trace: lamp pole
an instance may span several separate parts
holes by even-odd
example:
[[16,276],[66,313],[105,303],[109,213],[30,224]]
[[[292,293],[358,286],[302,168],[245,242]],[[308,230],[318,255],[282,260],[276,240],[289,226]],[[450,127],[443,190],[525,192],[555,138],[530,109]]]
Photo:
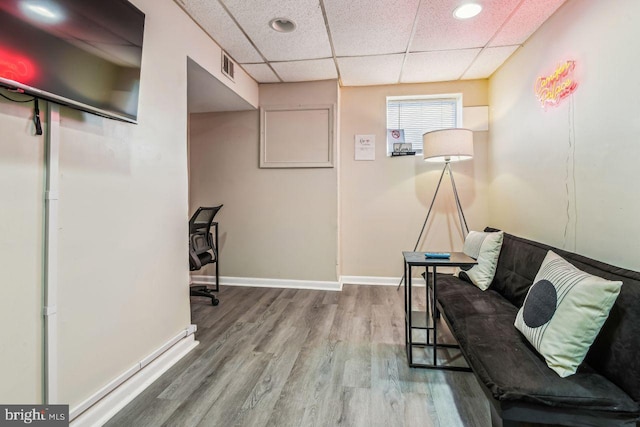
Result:
[[[450,163],[453,161],[466,160],[473,158],[473,133],[471,129],[457,128],[447,128],[424,133],[423,136],[423,157],[425,161],[438,162],[444,161],[444,165],[434,194],[413,251],[416,252],[418,248],[431,213],[444,176],[445,172],[448,171],[454,195],[458,217],[460,222],[460,226],[465,238],[469,231],[466,219],[461,204]],[[403,276],[398,285],[398,289],[406,278]]]
[[[450,158],[445,159],[445,164],[443,168],[434,194],[417,240],[414,247],[413,252],[417,251],[419,245],[427,223],[431,213],[445,173],[448,169],[450,180],[452,185],[456,207],[460,223],[461,229],[465,235],[469,233],[469,229],[464,214],[461,204],[450,163]],[[397,287],[399,289],[405,279],[404,274]]]

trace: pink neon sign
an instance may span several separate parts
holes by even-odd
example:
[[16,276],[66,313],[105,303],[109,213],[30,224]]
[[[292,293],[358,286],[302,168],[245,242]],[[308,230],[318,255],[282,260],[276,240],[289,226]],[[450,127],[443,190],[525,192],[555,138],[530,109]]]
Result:
[[546,109],[547,106],[557,106],[563,99],[567,97],[575,91],[578,85],[574,77],[575,61],[569,60],[557,66],[553,73],[547,76],[540,77],[535,81],[534,90],[537,98],[541,103],[542,107]]

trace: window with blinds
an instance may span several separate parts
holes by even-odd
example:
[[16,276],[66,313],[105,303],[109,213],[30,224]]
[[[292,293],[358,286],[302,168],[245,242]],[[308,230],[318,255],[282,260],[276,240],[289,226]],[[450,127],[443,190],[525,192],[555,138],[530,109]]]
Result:
[[[461,96],[442,96],[440,97],[387,97],[387,129],[404,129],[405,143],[410,143],[416,153],[422,153],[422,135],[427,132],[441,129],[458,127],[458,121],[461,109]],[[393,146],[388,140],[387,145],[389,154],[393,151]]]

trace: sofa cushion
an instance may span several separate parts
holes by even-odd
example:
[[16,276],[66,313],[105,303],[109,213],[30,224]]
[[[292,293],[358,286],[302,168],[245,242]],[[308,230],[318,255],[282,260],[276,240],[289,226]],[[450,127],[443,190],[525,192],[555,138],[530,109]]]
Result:
[[515,326],[545,359],[548,366],[562,377],[573,375],[583,360],[609,314],[610,310],[619,294],[622,281],[611,281],[594,276],[579,270],[552,251],[548,252],[525,300],[516,317]]
[[[451,328],[455,329],[455,324],[458,320],[470,315],[482,314],[487,315],[506,313],[515,318],[515,316],[518,310],[497,292],[492,290],[483,291],[475,286],[467,282],[450,275],[442,274],[438,274],[437,295],[437,300],[446,302],[446,307],[447,313],[451,315],[447,319],[450,323]],[[512,324],[510,329],[514,329]]]
[[496,400],[540,404],[552,407],[577,409],[586,408],[596,411],[638,413],[640,408],[625,392],[603,376],[584,365],[572,377],[562,378],[548,368],[544,361],[515,328],[513,324],[518,310],[493,290],[483,292],[474,286],[452,276],[438,275],[437,298],[443,313],[464,354],[467,361],[479,380]]
[[[499,257],[494,279],[490,287],[501,294],[514,305],[519,308],[521,307],[528,291],[549,248],[537,246],[526,240],[504,232],[502,248]],[[488,228],[484,231],[496,231],[496,229]]]
[[465,240],[463,251],[466,255],[476,260],[478,264],[471,266],[458,268],[456,272],[457,276],[472,283],[483,290],[488,289],[493,280],[503,239],[503,232],[484,232],[470,231]]

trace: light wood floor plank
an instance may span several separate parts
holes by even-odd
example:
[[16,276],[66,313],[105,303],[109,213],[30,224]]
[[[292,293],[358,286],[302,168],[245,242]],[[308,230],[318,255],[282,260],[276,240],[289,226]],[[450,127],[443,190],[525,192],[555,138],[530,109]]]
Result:
[[415,426],[434,427],[438,425],[437,416],[435,409],[428,398],[426,394],[409,393],[404,395],[404,425],[409,426]]
[[374,343],[372,347],[372,391],[371,402],[372,418],[383,425],[388,426],[404,426],[404,402],[402,394],[398,370],[398,359],[393,345]]
[[285,333],[279,336],[283,341],[278,342],[274,341],[273,344],[279,344],[279,349],[274,351],[274,356],[262,374],[248,397],[243,404],[235,420],[235,425],[239,427],[263,427],[268,421],[270,416],[290,373],[309,332],[308,328],[288,328]]
[[[239,427],[400,426],[484,427],[490,425],[489,404],[472,374],[408,368],[405,354],[403,290],[388,286],[367,286],[345,285],[342,292],[236,287],[220,287],[220,306],[212,306],[208,299],[192,297],[192,322],[199,326],[195,337],[202,343],[169,370],[108,422],[107,426],[138,427],[235,426]],[[427,301],[422,288],[417,288],[413,298],[417,309],[424,309]],[[445,326],[438,329],[444,338],[452,339]]]
[[[237,405],[228,406],[222,403],[228,403],[229,396],[235,396],[243,391],[241,390],[248,387],[247,382],[255,381],[255,377],[264,369],[273,355],[262,353],[246,352],[239,355],[227,365],[206,377],[197,389],[189,395],[163,425],[167,427],[178,426],[196,426],[203,422],[209,422],[211,418],[205,420],[205,415],[213,416],[215,408],[219,412],[240,409]],[[245,375],[238,375],[241,371]]]
[[347,358],[345,365],[342,385],[346,387],[361,388],[369,388],[371,384],[371,315],[367,317],[355,317],[350,320],[351,326],[346,348],[347,354]]
[[371,416],[371,390],[368,388],[360,388],[344,387],[340,398],[342,405],[339,417],[335,425],[339,426],[360,427],[370,427],[376,425]]

